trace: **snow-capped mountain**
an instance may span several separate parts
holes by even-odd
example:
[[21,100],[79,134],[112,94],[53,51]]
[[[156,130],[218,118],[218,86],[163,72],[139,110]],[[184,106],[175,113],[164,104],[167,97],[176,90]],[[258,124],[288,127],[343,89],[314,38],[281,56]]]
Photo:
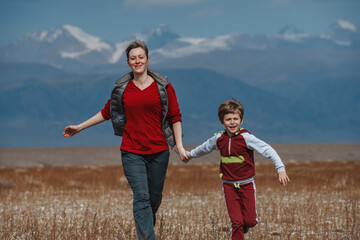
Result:
[[[185,57],[197,54],[207,53],[215,51],[223,51],[243,49],[261,50],[262,49],[281,48],[285,47],[296,48],[340,47],[347,48],[358,48],[360,40],[358,29],[355,24],[344,20],[340,20],[330,26],[328,30],[320,36],[312,36],[299,30],[294,26],[287,26],[281,30],[276,34],[269,35],[263,34],[252,36],[242,33],[237,33],[209,38],[202,38],[182,37],[172,31],[165,25],[159,25],[156,29],[152,30],[144,31],[135,35],[137,39],[143,40],[148,44],[152,63],[157,63],[173,59]],[[58,28],[47,31],[37,32],[30,33],[14,43],[0,49],[0,62],[22,62],[47,64],[61,68],[76,67],[82,66],[86,68],[98,65],[104,65],[122,63],[124,60],[124,51],[126,47],[133,38],[130,37],[123,41],[116,43],[112,43],[101,40],[100,38],[87,33],[78,27],[69,25],[64,25]]]
[[[29,34],[12,44],[6,47],[1,49],[0,56],[0,61],[5,62],[26,62],[47,64],[58,67],[63,67],[66,62],[94,65],[101,64],[113,64],[118,63],[123,56],[126,47],[134,38],[130,37],[126,40],[115,44],[104,41],[97,37],[87,33],[78,27],[67,24],[55,29],[47,31],[35,32]],[[146,41],[150,49],[157,49],[180,37],[164,25],[160,25],[154,30],[148,31],[144,31],[138,34],[135,34],[136,38]]]
[[2,55],[1,59],[10,62],[32,62],[49,64],[61,68],[66,60],[71,60],[77,62],[88,64],[101,64],[105,62],[114,62],[113,56],[116,51],[116,45],[103,41],[99,38],[91,35],[85,32],[81,29],[77,27],[69,25],[63,25],[61,27],[47,31],[35,32],[26,35],[21,39],[10,45],[2,51]]
[[151,52],[152,58],[155,58],[155,62],[160,61],[160,58],[179,58],[195,54],[202,53],[210,52],[216,50],[229,50],[235,47],[237,39],[239,35],[237,34],[228,34],[230,35],[225,35],[207,39],[208,38],[178,38],[171,42],[160,48],[155,49]]
[[348,21],[344,20],[338,20],[338,21],[330,26],[325,33],[321,35],[322,38],[331,40],[332,41],[338,45],[347,47],[354,46],[355,44],[359,45],[360,35],[358,29],[354,24]]
[[278,32],[281,35],[299,35],[304,34],[304,32],[298,29],[296,26],[292,25],[288,25],[286,26]]
[[[48,43],[58,42],[64,39],[75,40],[80,43],[82,43],[85,48],[87,52],[94,51],[111,50],[112,47],[106,42],[101,41],[101,39],[93,36],[85,32],[79,28],[74,26],[68,25],[64,25],[60,28],[48,31],[39,32],[35,32],[28,35],[24,38],[31,39],[36,42],[50,42]],[[76,57],[83,54],[79,53],[74,55]]]
[[[359,142],[360,100],[358,92],[359,87],[360,39],[357,25],[340,19],[321,36],[309,35],[292,26],[287,26],[276,34],[260,34],[253,36],[243,33],[237,33],[207,38],[181,37],[164,25],[152,30],[135,34],[136,38],[146,41],[150,49],[151,67],[167,76],[175,88],[184,118],[184,135],[195,144],[208,137],[209,132],[218,130],[218,121],[214,114],[218,103],[232,97],[236,97],[248,107],[246,124],[258,135],[268,137],[274,141],[313,141],[325,142],[330,141]],[[35,146],[64,144],[60,133],[64,122],[79,122],[92,113],[96,113],[109,96],[114,81],[131,69],[123,67],[125,63],[124,50],[133,37],[117,43],[110,43],[89,34],[77,27],[65,25],[52,30],[32,33],[6,47],[0,48],[0,129],[2,136],[0,146]],[[89,142],[87,135],[77,141],[82,144],[113,144],[115,140],[102,138],[104,130],[111,134],[111,128],[104,126],[93,139],[97,142]],[[334,114],[333,109],[337,109],[338,114]]]
[[148,46],[149,49],[156,49],[160,48],[169,43],[176,40],[177,39],[181,37],[176,33],[172,31],[169,27],[163,24],[160,24],[156,29],[152,30],[143,31],[142,33],[136,34],[134,35],[138,38],[146,42]]
[[310,35],[300,30],[293,25],[290,25],[286,26],[278,32],[279,33],[270,37],[273,37],[285,40],[285,41],[296,42],[300,43],[301,42],[305,39],[312,37]]

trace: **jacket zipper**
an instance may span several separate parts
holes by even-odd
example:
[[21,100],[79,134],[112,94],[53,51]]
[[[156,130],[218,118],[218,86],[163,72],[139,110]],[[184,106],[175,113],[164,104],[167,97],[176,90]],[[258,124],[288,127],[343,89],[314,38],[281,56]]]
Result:
[[229,138],[229,145],[228,147],[229,157],[231,153],[231,138]]

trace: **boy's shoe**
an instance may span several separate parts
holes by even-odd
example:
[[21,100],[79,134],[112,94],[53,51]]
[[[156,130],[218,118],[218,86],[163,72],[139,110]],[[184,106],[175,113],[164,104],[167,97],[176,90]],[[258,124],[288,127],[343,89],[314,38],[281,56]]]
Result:
[[249,228],[245,226],[243,228],[243,233],[246,234],[249,230]]

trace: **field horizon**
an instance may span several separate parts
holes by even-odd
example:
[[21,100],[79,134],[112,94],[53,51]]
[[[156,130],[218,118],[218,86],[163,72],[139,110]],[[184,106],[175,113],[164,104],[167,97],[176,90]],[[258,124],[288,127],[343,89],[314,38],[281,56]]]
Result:
[[[16,148],[0,148],[0,168],[17,167],[39,167],[62,166],[85,166],[89,165],[104,166],[112,166],[121,165],[120,146],[85,146],[83,147],[52,147]],[[360,160],[360,143],[288,143],[284,144],[275,143],[271,145],[278,153],[284,162],[297,162],[340,161],[355,161]],[[189,162],[190,164],[215,163],[219,163],[219,153],[216,151],[213,152],[200,158],[194,159]],[[171,149],[170,164],[183,164],[175,152]],[[268,159],[264,158],[255,152],[255,162],[270,162]],[[189,145],[184,148],[189,150],[197,146]]]
[[[0,149],[0,239],[8,240],[23,239],[44,239],[105,240],[110,239],[137,240],[132,213],[132,193],[122,170],[119,147],[77,147],[75,148],[48,148]],[[360,165],[359,144],[272,144],[283,159],[291,182],[286,188],[277,182],[277,175],[273,165],[269,160],[256,156],[256,171],[255,180],[257,192],[257,208],[259,223],[246,234],[246,239],[267,240],[296,240],[300,239],[349,240],[360,239],[360,189],[358,185],[360,181]],[[219,154],[215,151],[204,158],[195,159],[184,165],[173,152],[172,154],[165,183],[163,201],[158,212],[155,230],[157,240],[224,240],[230,238],[229,222],[221,188],[221,181],[218,176],[219,166]]]

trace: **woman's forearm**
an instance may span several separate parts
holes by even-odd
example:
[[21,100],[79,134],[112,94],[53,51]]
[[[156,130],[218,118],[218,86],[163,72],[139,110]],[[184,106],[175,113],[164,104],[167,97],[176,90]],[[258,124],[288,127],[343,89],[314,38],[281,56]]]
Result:
[[99,112],[95,115],[89,119],[83,122],[78,125],[79,126],[79,130],[81,131],[87,128],[91,127],[100,123],[104,121],[105,121],[104,117],[102,116],[101,111]]
[[186,151],[183,146],[182,137],[182,131],[181,122],[179,121],[172,124],[173,128],[176,145],[176,148],[180,157],[181,160],[185,162],[187,162],[189,159],[186,153]]
[[172,124],[173,128],[175,140],[177,149],[181,148],[183,147],[182,136],[182,129],[181,122],[179,121]]

